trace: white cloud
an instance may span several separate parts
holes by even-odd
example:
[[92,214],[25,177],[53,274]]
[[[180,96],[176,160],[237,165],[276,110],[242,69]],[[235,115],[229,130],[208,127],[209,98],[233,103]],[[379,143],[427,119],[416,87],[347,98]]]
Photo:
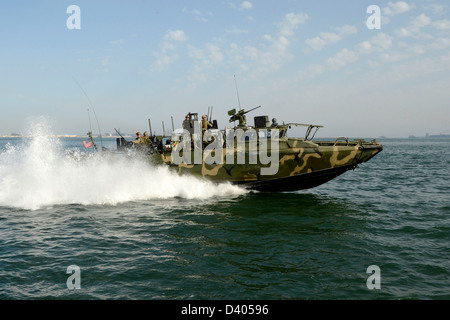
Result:
[[253,7],[252,3],[248,1],[244,1],[239,4],[241,5],[236,5],[235,3],[229,2],[228,5],[232,8],[236,10],[242,10],[240,11],[252,9]]
[[342,27],[336,27],[335,29],[338,33],[330,32],[323,32],[319,33],[319,36],[305,40],[305,43],[315,51],[319,51],[323,49],[327,45],[341,41],[343,36],[351,35],[357,33],[357,28],[354,26],[346,25]]
[[400,80],[402,81],[409,78],[420,78],[426,75],[437,73],[443,73],[450,69],[450,64],[448,59],[450,55],[438,57],[430,58],[423,58],[415,60],[411,60],[406,62],[402,64],[396,64],[392,66],[392,71],[390,75],[399,78],[395,80]]
[[102,66],[106,66],[110,65],[111,61],[112,61],[112,57],[111,56],[107,56],[105,57],[101,60],[101,64]]
[[443,50],[450,47],[450,38],[440,38],[430,43],[425,43],[405,41],[398,43],[396,47],[401,50],[393,51],[388,51],[392,46],[392,37],[385,34],[380,34],[369,42],[360,43],[358,52],[361,54],[366,54],[376,52],[380,52],[378,63],[372,60],[368,63],[373,67],[376,67],[384,63],[391,63],[427,54],[426,53],[431,50]]
[[247,58],[253,61],[254,61],[258,58],[259,50],[254,47],[250,46],[245,46],[244,49],[244,53]]
[[328,44],[325,40],[318,36],[310,39],[305,40],[305,43],[314,50],[316,51],[320,51],[321,50]]
[[[357,61],[359,58],[359,53],[353,51],[345,48],[338,52],[333,56],[329,58],[322,64],[313,64],[308,66],[302,70],[297,73],[299,80],[303,80],[310,79],[320,76],[327,72],[337,70]],[[362,47],[366,46],[365,50],[370,50],[371,45],[369,42],[365,42],[361,44]]]
[[212,14],[213,13],[208,13],[204,14],[199,10],[198,9],[194,9],[190,10],[186,8],[183,8],[182,11],[184,13],[190,14],[194,16],[196,20],[203,22],[207,22],[209,20],[204,16],[211,16]]
[[291,44],[287,37],[294,35],[294,31],[298,28],[298,25],[302,24],[308,19],[308,15],[301,13],[296,14],[294,13],[290,13],[285,15],[281,23],[278,24],[279,32],[278,37],[273,37],[269,35],[265,35],[264,38],[269,41],[273,43],[273,48],[277,51],[277,55],[285,56],[287,47]]
[[160,71],[166,66],[170,64],[179,59],[179,54],[173,52],[176,48],[176,43],[181,42],[187,41],[188,39],[183,30],[168,30],[164,37],[165,41],[159,45],[161,49],[153,54],[156,60],[151,67],[151,70],[156,70]]
[[308,18],[309,18],[307,14],[300,13],[296,14],[292,12],[290,13],[285,15],[281,23],[278,24],[280,37],[281,36],[289,36],[293,35],[295,30],[297,29],[299,24],[301,24],[305,23]]
[[341,40],[341,37],[334,33],[320,33],[319,36],[309,39],[305,40],[305,43],[313,49],[313,50],[318,51],[322,50],[324,47],[331,43],[335,43]]
[[341,36],[345,35],[349,35],[356,34],[357,32],[357,28],[354,26],[349,25],[345,25],[345,26],[335,28]]
[[193,65],[190,74],[187,78],[189,82],[205,82],[208,78],[207,73],[204,71],[209,68],[214,68],[224,61],[224,56],[219,46],[215,44],[211,43],[206,43],[203,48],[198,48],[191,45],[188,46],[188,56],[193,59]]
[[118,39],[120,40],[116,40],[110,41],[110,44],[116,45],[120,45],[124,43],[124,39]]
[[92,59],[90,58],[77,58],[77,60],[75,61],[83,63],[91,62]]
[[358,60],[358,54],[353,51],[352,51],[345,48],[340,51],[333,57],[332,57],[327,60],[327,64],[330,69],[338,69],[343,67]]
[[439,4],[431,4],[424,6],[424,8],[430,11],[434,14],[441,15],[441,14],[445,14],[445,5]]
[[375,52],[381,52],[388,49],[392,46],[392,36],[390,36],[384,33],[379,33],[368,41],[366,41],[362,42],[357,45],[357,51],[361,54],[369,54]]
[[404,48],[405,50],[405,54],[409,55],[407,56],[412,56],[421,55],[425,53],[426,51],[424,46],[419,44],[413,44],[403,43],[404,42],[398,44],[399,49],[400,48]]
[[165,37],[166,39],[176,41],[185,41],[187,40],[187,36],[185,34],[183,30],[170,30],[166,33]]
[[298,76],[300,79],[300,80],[313,78],[318,76],[324,73],[326,70],[325,66],[324,66],[320,64],[311,64],[313,65],[309,65],[304,71],[300,71],[298,72]]
[[173,62],[179,58],[179,56],[175,54],[174,55],[170,55],[165,53],[160,52],[162,53],[156,53],[153,55],[157,58],[155,62],[152,67],[154,67],[151,69],[155,69],[159,71],[160,71],[167,65]]
[[[371,39],[355,44],[354,49],[350,49],[344,48],[329,58],[322,64],[316,64],[305,68],[298,73],[301,79],[315,77],[329,71],[340,69],[359,60],[362,55],[368,55],[374,53],[378,53],[382,54],[378,57],[381,62],[387,62],[399,60],[404,57],[397,54],[385,53],[392,48],[394,38],[386,33],[381,32],[372,37]],[[347,27],[343,28],[334,28],[344,33],[351,34],[358,31],[356,29]],[[368,62],[371,67],[379,66],[380,62],[370,60]],[[337,40],[334,38],[329,36],[328,38],[322,35],[321,40]],[[418,47],[411,47],[411,50],[416,50],[417,52],[421,49]]]
[[283,65],[287,63],[293,59],[294,55],[289,52],[289,48],[294,38],[295,32],[299,25],[306,22],[309,17],[303,13],[292,13],[285,14],[281,21],[275,25],[279,28],[275,34],[265,34],[262,36],[265,41],[260,47],[250,46],[241,46],[235,43],[232,43],[228,52],[229,62],[234,71],[244,71],[251,70],[250,76],[257,77],[272,71],[277,70]]
[[430,18],[424,14],[421,14],[413,19],[409,26],[404,28],[399,29],[395,31],[396,35],[400,37],[416,37],[421,36],[420,29],[427,26],[431,24],[431,18]]
[[281,22],[276,24],[278,28],[277,32],[272,35],[267,34],[263,36],[264,42],[257,46],[246,45],[242,46],[237,43],[230,43],[224,52],[223,45],[227,43],[220,39],[207,43],[202,47],[187,46],[188,50],[188,57],[194,60],[189,76],[184,78],[192,84],[201,81],[205,81],[211,78],[210,71],[214,68],[225,67],[239,73],[245,72],[247,76],[256,78],[279,69],[283,65],[292,60],[294,56],[288,51],[297,27],[307,19],[307,15],[290,13],[284,16]]
[[207,43],[204,50],[205,50],[205,55],[204,59],[200,60],[203,65],[213,65],[222,62],[224,57],[219,47],[218,46],[211,43]]
[[384,14],[391,16],[393,16],[407,12],[413,9],[413,5],[409,5],[409,4],[403,1],[399,1],[394,3],[392,2],[388,2],[388,6],[384,8],[383,9]]
[[450,29],[450,20],[446,19],[442,19],[444,20],[435,21],[433,24],[434,27],[439,30],[446,30]]
[[430,48],[436,50],[442,50],[447,48],[450,47],[450,39],[446,38],[440,38],[436,40],[436,41],[429,45]]
[[412,25],[413,28],[417,28],[418,29],[426,26],[430,24],[431,24],[431,19],[427,16],[425,14],[421,14],[413,20]]
[[232,27],[234,28],[228,29],[225,31],[228,33],[237,35],[242,34],[248,34],[248,30],[244,29],[240,29],[236,27]]
[[359,54],[368,54],[372,52],[373,52],[374,48],[370,42],[371,41],[365,41],[361,43],[357,46]]
[[245,2],[242,2],[240,6],[240,10],[244,10],[251,9],[253,7],[252,3],[248,1],[243,1]]
[[338,35],[334,33],[326,32],[322,32],[324,33],[320,33],[321,38],[326,42],[330,42],[332,43],[337,42],[342,39],[341,38],[340,35]]
[[372,38],[371,41],[375,46],[384,50],[385,50],[389,49],[392,45],[392,40],[393,38],[391,36],[384,33],[379,33],[379,34]]

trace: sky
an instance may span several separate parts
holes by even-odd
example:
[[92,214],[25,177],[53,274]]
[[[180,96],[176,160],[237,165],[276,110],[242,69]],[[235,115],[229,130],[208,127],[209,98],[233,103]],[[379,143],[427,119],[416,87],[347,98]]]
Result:
[[[88,0],[84,1],[16,0],[0,2],[0,134],[26,133],[37,119],[45,117],[56,134],[84,134],[91,129],[95,133],[114,133],[115,128],[125,133],[148,130],[148,118],[157,133],[162,133],[162,122],[167,133],[171,128],[171,116],[177,129],[188,112],[207,113],[210,105],[221,129],[232,124],[228,122],[227,112],[232,109],[262,107],[247,114],[247,121],[252,125],[254,116],[267,115],[281,122],[309,123],[323,125],[317,137],[407,137],[411,135],[450,133],[450,2],[442,0],[388,1],[343,0],[299,1],[293,0],[207,1]],[[375,5],[380,11],[367,10]],[[79,11],[73,11],[71,5],[76,5]]]

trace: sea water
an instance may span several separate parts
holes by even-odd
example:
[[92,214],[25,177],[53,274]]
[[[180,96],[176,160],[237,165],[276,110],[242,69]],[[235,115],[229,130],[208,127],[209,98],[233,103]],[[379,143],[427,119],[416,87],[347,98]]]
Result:
[[[213,184],[202,180],[175,175],[166,168],[153,165],[146,158],[83,149],[82,138],[55,138],[46,124],[37,125],[27,138],[0,138],[0,299],[267,299],[274,300],[297,299],[450,299],[450,187],[450,139],[381,139],[385,150],[368,162],[328,183],[313,189],[296,192],[278,193],[251,192],[229,184]],[[102,144],[114,149],[115,139],[103,138]],[[76,276],[80,289],[74,289],[69,278]],[[79,267],[76,275],[68,271],[70,266]]]

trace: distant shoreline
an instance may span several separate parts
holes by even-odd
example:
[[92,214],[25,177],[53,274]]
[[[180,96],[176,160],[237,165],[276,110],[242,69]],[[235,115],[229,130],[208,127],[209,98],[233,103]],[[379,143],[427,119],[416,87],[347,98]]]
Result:
[[[375,138],[376,140],[393,139],[408,139],[412,140],[417,139],[427,139],[431,140],[442,139],[446,139],[450,138],[450,134],[441,134],[439,135],[419,136],[415,136],[411,135],[408,137],[390,137],[382,136]],[[47,136],[58,138],[78,138],[89,139],[88,135],[64,134],[51,134]],[[32,137],[29,135],[13,134],[5,135],[0,134],[0,138],[27,138]],[[101,138],[117,138],[121,138],[121,136],[115,135],[108,134],[100,136]],[[130,139],[135,137],[129,134],[123,134],[122,137]],[[329,139],[333,140],[337,137],[324,137],[319,139]],[[92,137],[98,139],[100,138],[98,135],[97,135]],[[366,137],[365,139],[374,139]],[[352,136],[348,138],[354,139]]]
[[[62,134],[52,134],[47,136],[61,138],[89,138],[89,136],[85,135],[80,135]],[[13,135],[0,135],[0,138],[28,138],[32,136],[28,135],[23,135],[15,134]],[[104,135],[106,136],[102,136],[102,138],[120,138],[120,136],[110,135]],[[127,135],[123,135],[123,137],[127,138],[131,138],[131,136]],[[93,138],[100,138],[100,136],[93,136]]]

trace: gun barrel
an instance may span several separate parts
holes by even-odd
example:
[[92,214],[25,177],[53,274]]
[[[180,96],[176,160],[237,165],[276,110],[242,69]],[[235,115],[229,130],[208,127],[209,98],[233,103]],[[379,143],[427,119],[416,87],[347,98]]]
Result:
[[259,107],[256,107],[244,112],[243,114],[249,113],[250,112],[261,107],[262,106],[257,106]]

